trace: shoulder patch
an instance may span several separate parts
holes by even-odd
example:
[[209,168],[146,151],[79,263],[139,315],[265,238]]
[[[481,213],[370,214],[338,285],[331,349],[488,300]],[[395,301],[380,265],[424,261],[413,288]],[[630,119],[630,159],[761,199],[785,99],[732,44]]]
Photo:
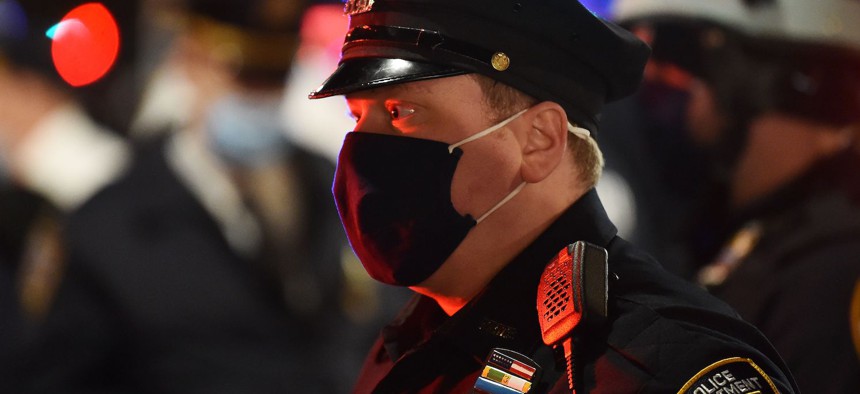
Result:
[[746,358],[734,357],[716,362],[703,369],[694,376],[679,390],[677,394],[738,394],[742,393],[755,394],[778,394],[779,392],[773,382],[764,371],[751,360]]

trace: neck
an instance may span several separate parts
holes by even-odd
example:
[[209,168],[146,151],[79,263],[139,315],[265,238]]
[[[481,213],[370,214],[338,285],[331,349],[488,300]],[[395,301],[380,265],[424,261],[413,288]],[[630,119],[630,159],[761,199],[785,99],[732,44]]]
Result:
[[438,271],[425,281],[411,289],[423,295],[433,298],[447,315],[452,315],[461,309],[484,289],[490,281],[557,219],[563,212],[587,191],[583,188],[572,189],[571,193],[558,193],[558,185],[566,185],[570,183],[569,178],[559,175],[555,175],[542,182],[525,185],[521,193],[474,228]]

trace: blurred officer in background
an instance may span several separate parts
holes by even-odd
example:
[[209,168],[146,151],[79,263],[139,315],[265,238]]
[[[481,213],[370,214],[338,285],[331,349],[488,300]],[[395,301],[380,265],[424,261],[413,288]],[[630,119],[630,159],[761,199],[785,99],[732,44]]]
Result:
[[[1,0],[0,5],[0,257],[14,279],[8,285],[19,296],[23,314],[32,323],[38,322],[49,306],[62,268],[62,253],[60,231],[63,214],[73,210],[122,171],[128,160],[128,149],[119,133],[126,127],[136,106],[137,96],[134,85],[135,37],[138,1],[106,1],[97,5],[85,1]],[[104,45],[116,31],[116,23],[122,23],[122,46]],[[81,23],[60,22],[71,14],[87,16]],[[96,59],[95,52],[104,55]]]
[[860,2],[849,0],[806,1],[802,0],[723,1],[703,0],[625,0],[617,3],[617,17],[652,43],[654,54],[653,67],[680,73],[690,96],[687,112],[687,126],[694,140],[707,149],[713,173],[708,178],[717,188],[711,205],[702,210],[690,244],[699,272],[698,281],[738,310],[742,317],[759,327],[772,341],[805,391],[820,393],[860,392],[860,356],[856,352],[860,330],[860,304],[851,301],[860,283],[860,149],[857,138],[860,128]]
[[284,84],[296,47],[299,21],[307,3],[293,0],[215,1],[194,0],[171,9],[181,11],[162,20],[179,24],[176,39],[163,62],[175,65],[194,92],[182,123],[165,124],[173,129],[142,145],[125,175],[93,197],[70,217],[67,228],[67,268],[54,306],[34,341],[21,371],[31,392],[93,391],[163,393],[225,393],[342,392],[344,381],[352,378],[356,365],[354,327],[345,321],[340,307],[342,282],[340,259],[346,242],[329,198],[334,165],[286,140],[279,116]]
[[[91,64],[86,57],[94,56],[85,44],[76,49],[82,59],[69,66],[60,59],[60,51],[75,44],[70,38],[79,33],[73,24],[58,25],[65,15],[88,1],[32,0],[28,1],[2,0],[0,4],[0,155],[12,181],[39,194],[63,210],[74,209],[120,172],[128,159],[128,149],[117,134],[125,131],[136,107],[136,89],[133,81],[134,37],[138,1],[106,1],[99,4],[116,20],[122,23],[122,44],[114,54],[116,58],[101,77],[87,82],[68,79],[68,75],[105,64]],[[57,26],[53,39],[45,35],[52,26]],[[100,41],[96,32],[92,41]]]
[[[339,67],[310,97],[344,96],[357,125],[346,137],[339,158],[334,187],[337,206],[351,244],[370,275],[385,283],[408,287],[419,293],[384,331],[368,355],[355,391],[363,393],[469,392],[512,393],[570,392],[573,385],[578,392],[694,393],[753,387],[763,393],[795,393],[790,375],[763,336],[716,299],[660,269],[660,265],[618,237],[593,188],[600,175],[603,160],[596,142],[597,116],[605,102],[627,96],[637,88],[649,49],[629,33],[600,19],[576,1],[408,0],[351,0],[345,5],[351,21]],[[550,334],[540,329],[553,313],[538,316],[535,307],[556,301],[537,293],[542,272],[556,255],[562,261],[575,241],[587,241],[596,254],[608,249],[608,275],[572,273],[570,282],[555,282],[558,291],[579,292],[581,286],[599,288],[577,307],[565,303],[561,309],[573,319],[565,332]],[[556,343],[548,334],[574,341],[567,369],[544,343]],[[583,261],[586,271],[606,269],[606,256]],[[608,315],[578,315],[586,307],[608,310]]]

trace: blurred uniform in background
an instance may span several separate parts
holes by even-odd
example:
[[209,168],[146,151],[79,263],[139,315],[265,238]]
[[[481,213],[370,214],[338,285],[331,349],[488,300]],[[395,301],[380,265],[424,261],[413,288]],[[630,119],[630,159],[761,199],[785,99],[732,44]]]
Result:
[[18,297],[14,290],[14,276],[11,270],[12,266],[6,262],[4,258],[0,258],[0,391],[4,392],[8,392],[12,390],[10,383],[12,379],[11,372],[14,361],[11,356],[15,351],[16,342],[21,338],[22,320],[21,314],[19,310]]
[[[176,33],[158,66],[191,93],[166,112],[145,103],[134,127],[136,136],[151,136],[138,143],[133,160],[123,175],[73,213],[66,227],[67,268],[54,304],[27,352],[20,372],[28,392],[100,391],[186,393],[342,392],[354,377],[367,341],[360,327],[345,318],[342,296],[345,240],[331,200],[330,186],[334,168],[330,162],[288,141],[280,117],[284,83],[298,44],[298,26],[307,3],[293,0],[195,1],[165,4],[171,12],[149,14],[152,19],[174,25]],[[160,93],[157,78],[148,95],[158,101]]]
[[[136,106],[136,89],[134,79],[136,1],[106,1],[97,6],[85,5],[86,1],[1,0],[0,5],[0,269],[2,276],[0,281],[2,326],[0,330],[0,392],[17,392],[11,387],[20,349],[31,328],[42,320],[49,309],[63,270],[63,252],[61,230],[65,215],[77,207],[122,171],[128,160],[128,149],[120,133],[127,125]],[[104,36],[116,31],[110,24],[118,20],[123,23],[123,35],[129,44],[105,49]],[[59,23],[73,12],[87,15],[87,23]],[[69,63],[66,55],[71,48],[80,55],[77,61]],[[93,20],[107,27],[97,32],[90,31]],[[70,74],[85,75],[87,81],[68,79]],[[94,61],[92,54],[99,51],[106,56]]]
[[692,139],[709,153],[710,172],[702,175],[714,190],[709,205],[700,208],[688,245],[700,283],[737,309],[741,315],[764,332],[785,359],[803,391],[821,393],[860,392],[860,357],[858,350],[860,304],[856,300],[860,278],[860,150],[857,137],[860,132],[860,2],[849,0],[806,1],[802,0],[719,1],[707,0],[633,0],[617,2],[616,17],[652,44],[654,56],[650,68],[652,77],[689,93],[686,120]]

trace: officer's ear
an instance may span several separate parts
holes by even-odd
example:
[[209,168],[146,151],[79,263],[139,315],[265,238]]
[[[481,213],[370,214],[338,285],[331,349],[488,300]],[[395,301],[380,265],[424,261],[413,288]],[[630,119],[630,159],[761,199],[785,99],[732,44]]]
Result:
[[566,150],[568,134],[567,125],[568,121],[564,109],[557,103],[546,101],[538,104],[529,109],[523,116],[527,123],[528,129],[523,129],[519,136],[522,149],[522,163],[521,171],[524,181],[531,183],[537,183],[549,176],[561,162]]

